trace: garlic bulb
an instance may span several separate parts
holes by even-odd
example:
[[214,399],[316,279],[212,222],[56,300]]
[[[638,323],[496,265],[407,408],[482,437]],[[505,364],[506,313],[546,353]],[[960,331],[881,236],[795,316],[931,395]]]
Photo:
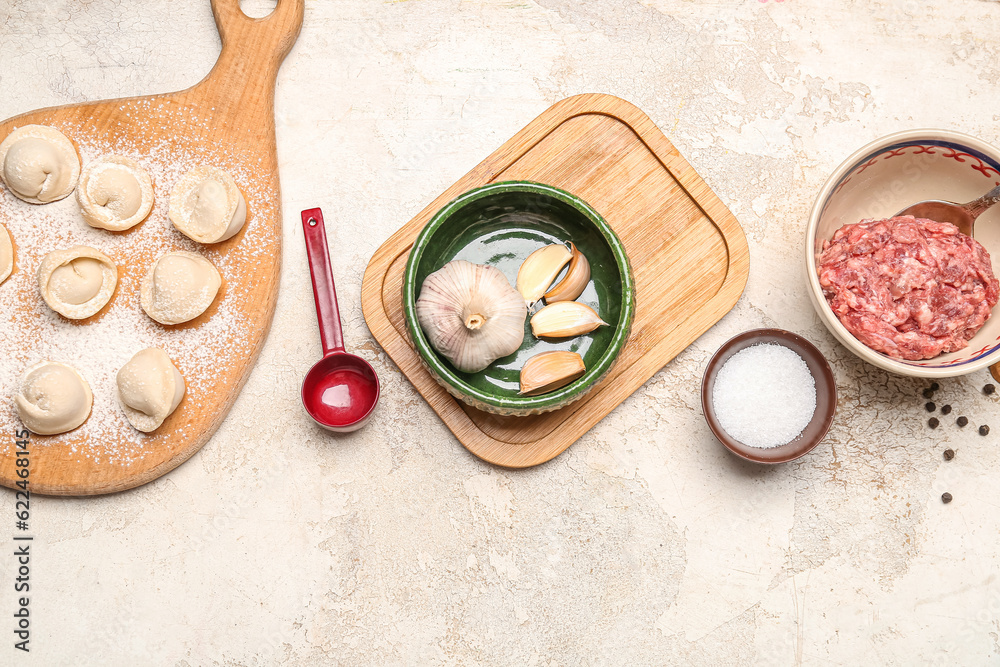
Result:
[[513,288],[501,271],[494,267],[475,264],[462,260],[454,260],[426,278],[416,303],[417,318],[431,345],[461,372],[477,372],[483,370],[495,360],[513,353],[522,345],[524,333],[524,322],[527,312],[524,300],[518,291]]

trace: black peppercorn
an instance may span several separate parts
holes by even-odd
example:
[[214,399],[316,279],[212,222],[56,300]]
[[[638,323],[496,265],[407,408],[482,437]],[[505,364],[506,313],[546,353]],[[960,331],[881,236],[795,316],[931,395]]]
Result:
[[930,389],[932,391],[937,391],[940,387],[940,385],[936,382],[935,382],[931,384]]
[[964,416],[960,416],[956,421],[956,422],[959,427],[963,427],[967,425],[968,423],[968,418]]
[[979,427],[979,434],[984,436],[989,434],[990,430],[990,429],[988,425],[983,425]]
[[947,404],[941,407],[941,412],[944,416],[945,415],[949,414],[952,410],[952,406],[948,404]]
[[941,499],[944,504],[947,504],[951,502],[953,498],[951,493],[947,492],[946,492],[942,494]]
[[995,385],[991,384],[986,384],[983,388],[983,393],[989,395],[995,393],[996,389]]
[[955,451],[949,448],[950,449],[947,449],[943,452],[943,456],[946,461],[950,461],[951,460],[955,457]]
[[927,402],[925,405],[925,409],[929,412],[934,412],[936,408],[936,404],[933,402]]
[[925,388],[922,393],[923,397],[927,399],[929,399],[933,397],[934,392],[933,390],[929,388]]
[[931,417],[928,421],[928,425],[933,429],[933,428],[937,428],[939,424],[939,420],[935,417]]

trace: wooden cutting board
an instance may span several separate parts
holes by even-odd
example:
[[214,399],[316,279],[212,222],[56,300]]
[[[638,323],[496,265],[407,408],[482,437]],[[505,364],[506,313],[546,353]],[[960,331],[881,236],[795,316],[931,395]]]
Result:
[[[380,247],[368,264],[362,287],[363,313],[372,334],[468,451],[489,462],[507,467],[526,467],[543,463],[561,453],[711,326],[735,305],[748,279],[749,257],[745,235],[733,215],[646,115],[630,103],[608,95],[589,94],[571,97],[552,106],[436,199]],[[441,207],[464,191],[492,182],[519,179],[536,181],[559,187],[581,197],[601,213],[623,241],[633,268],[637,293],[637,310],[629,340],[608,376],[583,399],[555,412],[529,417],[501,417],[476,410],[452,398],[424,369],[407,336],[401,303],[402,276],[411,245],[422,228]]]
[[[68,363],[80,369],[94,391],[94,409],[88,421],[74,432],[53,437],[30,437],[30,491],[46,494],[93,495],[129,489],[159,477],[192,456],[218,429],[248,377],[270,328],[277,296],[281,251],[281,212],[273,111],[274,89],[278,69],[297,38],[303,21],[304,0],[280,0],[271,16],[254,20],[241,13],[238,0],[211,0],[222,43],[220,58],[211,72],[198,86],[176,93],[42,109],[0,122],[0,140],[16,127],[35,123],[56,127],[76,143],[84,165],[99,154],[115,151],[140,161],[153,176],[156,204],[148,220],[132,230],[118,234],[88,228],[75,209],[75,196],[44,206],[26,205],[0,186],[0,222],[13,234],[16,251],[15,272],[0,288],[0,306],[11,315],[0,341],[0,362],[4,371],[0,404],[0,484],[11,487],[19,480],[14,439],[21,427],[10,398],[25,367],[47,359]],[[248,203],[248,221],[241,233],[220,245],[200,246],[173,229],[167,218],[167,202],[171,187],[189,167],[206,163],[232,172]],[[155,325],[138,307],[138,284],[153,260],[163,252],[178,249],[200,252],[219,267],[225,284],[210,311],[190,323],[170,328]],[[76,323],[61,318],[42,304],[33,275],[46,252],[80,243],[96,246],[117,262],[120,282],[110,304],[93,317]],[[154,434],[144,435],[130,427],[116,402],[114,374],[134,353],[147,346],[162,346],[186,378],[188,391],[179,407]]]

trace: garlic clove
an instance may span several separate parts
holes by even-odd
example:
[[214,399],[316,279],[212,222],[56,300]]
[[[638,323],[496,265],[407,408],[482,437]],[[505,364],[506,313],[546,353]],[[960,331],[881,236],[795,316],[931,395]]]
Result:
[[538,311],[530,320],[532,332],[536,337],[555,338],[571,337],[588,333],[602,326],[608,326],[593,309],[586,305],[575,301],[561,301],[547,306]]
[[576,299],[582,294],[590,280],[591,275],[589,262],[583,254],[576,248],[575,244],[571,243],[571,258],[567,272],[563,279],[543,295],[547,304],[563,301],[572,301]]
[[479,372],[498,359],[510,355],[521,347],[524,335],[524,322],[527,312],[524,301],[500,270],[491,266],[475,264],[462,260],[454,260],[430,275],[424,281],[416,304],[417,320],[433,348],[451,362],[461,372]]
[[532,356],[524,365],[520,373],[520,395],[532,396],[547,393],[566,385],[582,376],[586,371],[585,365],[579,353],[568,351],[551,351]]
[[562,244],[552,244],[532,252],[521,265],[518,273],[516,287],[529,308],[541,298],[566,264],[570,262],[573,256],[572,252]]

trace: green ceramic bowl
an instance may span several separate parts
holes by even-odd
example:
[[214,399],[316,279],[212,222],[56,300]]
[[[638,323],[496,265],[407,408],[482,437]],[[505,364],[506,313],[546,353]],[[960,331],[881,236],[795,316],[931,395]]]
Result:
[[[558,409],[584,396],[608,371],[627,340],[635,309],[634,282],[623,244],[603,218],[582,199],[552,186],[524,181],[498,182],[466,192],[442,208],[421,231],[410,252],[403,281],[403,305],[408,332],[423,363],[439,383],[455,397],[479,409],[500,415],[531,415]],[[578,301],[591,306],[610,325],[576,338],[551,341],[535,339],[526,316],[524,341],[518,352],[502,358],[478,373],[460,372],[432,348],[419,325],[416,314],[416,302],[425,277],[455,259],[496,266],[514,286],[521,263],[533,251],[548,244],[571,242],[589,259],[592,275],[590,283]],[[538,396],[519,396],[519,371],[531,356],[550,350],[570,350],[580,353],[588,370],[581,378],[558,390]]]

